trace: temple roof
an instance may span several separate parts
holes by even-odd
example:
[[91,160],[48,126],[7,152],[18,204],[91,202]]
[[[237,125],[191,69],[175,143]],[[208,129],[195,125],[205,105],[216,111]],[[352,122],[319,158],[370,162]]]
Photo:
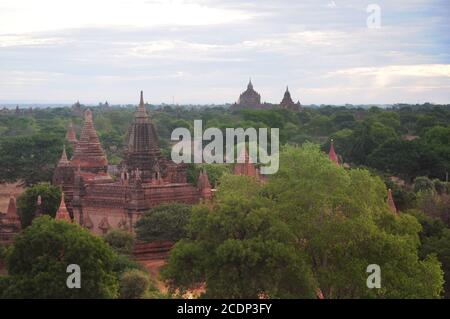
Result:
[[55,219],[60,220],[64,220],[70,222],[71,222],[71,220],[70,215],[68,211],[65,203],[65,199],[64,192],[62,192],[61,196],[61,200],[60,205],[57,212],[56,213]]
[[74,153],[72,159],[72,163],[75,167],[79,165],[81,169],[86,168],[93,168],[98,169],[105,170],[107,165],[107,161],[106,157],[102,148],[96,131],[93,122],[92,116],[92,112],[89,108],[85,112],[85,119],[84,126],[81,133],[79,141],[76,145]]
[[334,142],[332,138],[331,141],[329,153],[329,159],[334,162],[339,166],[339,161],[334,149]]

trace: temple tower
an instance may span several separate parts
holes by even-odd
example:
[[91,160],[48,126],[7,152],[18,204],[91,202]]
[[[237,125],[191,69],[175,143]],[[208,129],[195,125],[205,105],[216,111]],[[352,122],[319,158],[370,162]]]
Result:
[[16,204],[16,200],[14,196],[10,195],[9,203],[6,214],[0,214],[0,242],[8,244],[12,242],[13,236],[20,232],[21,228],[21,223],[19,215],[17,213]]
[[252,84],[251,79],[250,79],[246,90],[240,96],[237,102],[236,106],[238,107],[257,108],[261,108],[261,98],[260,94],[255,91]]
[[67,157],[66,150],[64,144],[62,154],[60,159],[54,172],[53,179],[53,184],[61,187],[63,191],[66,195],[68,202],[68,207],[69,211],[73,211],[72,210],[71,202],[73,197],[74,181],[75,179],[74,175],[75,169]]
[[198,180],[197,186],[199,191],[201,194],[202,199],[207,200],[211,199],[212,197],[212,188],[205,168],[200,173]]
[[285,90],[284,96],[281,102],[280,103],[280,107],[284,109],[288,109],[294,111],[299,111],[300,107],[300,102],[294,103],[291,97],[288,87],[286,87],[286,92]]
[[392,190],[390,189],[388,189],[387,202],[391,210],[394,214],[398,214],[396,213],[398,212],[392,195]]
[[124,168],[129,172],[135,172],[138,168],[140,171],[140,176],[143,181],[146,181],[154,179],[160,179],[166,175],[166,166],[164,163],[159,146],[158,136],[153,123],[145,108],[143,94],[141,90],[140,97],[140,102],[136,112],[134,120],[129,128],[128,135],[128,140],[126,158],[123,164]]
[[72,146],[74,150],[78,141],[76,135],[75,127],[74,126],[72,122],[70,122],[68,126],[66,135],[66,139]]
[[259,178],[258,170],[256,169],[255,164],[250,161],[250,159],[246,146],[244,146],[237,160],[237,162],[234,166],[234,175],[240,175],[249,176],[257,178]]
[[64,192],[62,192],[61,196],[61,200],[60,205],[56,213],[55,219],[59,220],[63,220],[68,222],[71,223],[72,221],[69,213],[65,203],[65,199]]
[[85,119],[83,128],[72,158],[72,165],[76,167],[80,166],[80,167],[83,172],[98,173],[107,173],[107,160],[104,152],[102,148],[96,131],[93,123],[92,112],[89,108],[85,112]]
[[339,166],[339,162],[338,157],[334,149],[334,142],[332,138],[331,140],[329,154],[329,159],[334,162],[337,166]]

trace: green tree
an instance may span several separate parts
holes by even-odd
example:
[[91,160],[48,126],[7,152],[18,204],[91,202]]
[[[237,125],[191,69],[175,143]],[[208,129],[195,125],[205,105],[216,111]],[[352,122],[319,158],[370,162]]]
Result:
[[157,241],[177,241],[186,236],[186,226],[191,215],[191,206],[189,205],[178,203],[165,203],[167,204],[162,204],[152,209],[138,220],[135,226],[137,237],[138,240],[146,242]]
[[434,236],[425,238],[422,245],[421,252],[423,256],[431,254],[436,254],[440,262],[441,262],[444,273],[445,285],[444,287],[445,291],[445,298],[450,299],[450,229],[446,228],[442,230],[441,235]]
[[140,299],[144,297],[151,283],[150,279],[146,273],[137,269],[133,269],[123,273],[120,279],[119,298],[124,299]]
[[104,235],[104,239],[117,253],[122,254],[130,255],[133,251],[134,239],[133,235],[126,231],[118,229],[111,229],[108,233]]
[[43,214],[55,217],[56,211],[58,210],[61,199],[61,191],[59,187],[51,185],[48,183],[41,183],[25,189],[25,192],[20,195],[17,200],[17,205],[19,216],[20,214],[21,222],[23,228],[28,227],[31,223],[34,217],[37,210],[37,202],[38,196],[41,196],[41,209]]
[[[418,253],[420,225],[414,217],[406,215],[397,216],[391,213],[386,203],[386,188],[381,179],[371,176],[368,171],[358,169],[348,170],[335,166],[315,145],[307,144],[300,148],[287,147],[280,155],[280,171],[267,182],[267,192],[277,201],[274,210],[280,214],[295,236],[300,249],[304,249],[310,258],[312,270],[320,288],[326,298],[398,298],[439,297],[442,289],[442,271],[437,260],[431,256],[424,259],[419,258]],[[366,285],[366,266],[374,263],[381,266],[383,282],[381,289],[368,289]]]
[[414,191],[417,192],[432,192],[436,189],[434,189],[434,184],[430,179],[425,176],[419,176],[414,179]]
[[[22,231],[16,238],[8,252],[6,260],[8,272],[8,277],[3,280],[4,289],[1,293],[3,298],[113,298],[117,296],[118,287],[117,279],[113,270],[114,252],[103,240],[77,225],[52,219],[48,215],[35,219],[31,226]],[[69,289],[66,284],[68,278],[67,267],[72,264],[80,266],[81,276],[81,289]]]
[[200,205],[196,207],[189,226],[189,237],[178,242],[172,250],[168,264],[162,271],[163,276],[172,292],[177,291],[182,294],[188,290],[197,288],[204,282],[206,287],[203,297],[212,298],[256,298],[263,293],[271,297],[293,298],[304,297],[314,297],[314,284],[310,272],[306,266],[305,256],[293,250],[293,238],[285,226],[269,208],[271,202],[262,196],[261,186],[250,177],[226,175],[222,178],[214,207]]
[[54,169],[61,155],[64,141],[62,138],[47,134],[37,134],[30,136],[18,136],[0,139],[0,167],[3,167],[0,171],[0,182],[15,182],[20,180],[26,185],[30,185],[51,180]]

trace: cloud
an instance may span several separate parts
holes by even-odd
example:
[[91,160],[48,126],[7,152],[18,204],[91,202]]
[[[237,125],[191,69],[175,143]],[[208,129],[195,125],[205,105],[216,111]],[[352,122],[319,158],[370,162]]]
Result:
[[250,75],[265,102],[279,102],[287,84],[295,98],[304,103],[365,103],[397,101],[413,102],[423,100],[449,102],[448,81],[448,66],[450,62],[450,37],[448,33],[448,5],[443,0],[377,1],[381,8],[382,24],[381,29],[368,29],[366,6],[374,1],[348,0],[326,0],[250,0],[246,1],[224,0],[127,1],[123,0],[45,0],[39,1],[3,0],[0,4],[0,93],[1,99],[20,100],[25,93],[31,99],[69,102],[78,99],[86,102],[107,101],[114,103],[135,102],[135,92],[144,88],[153,102],[170,102],[174,94],[180,103],[215,103],[234,102],[245,86]]
[[170,1],[153,1],[135,0],[131,1],[117,0],[83,0],[71,1],[49,0],[3,0],[0,6],[0,33],[7,34],[37,32],[75,28],[94,27],[149,27],[161,25],[210,25],[228,23],[252,18],[250,14],[235,10],[215,8],[189,1],[176,0]]

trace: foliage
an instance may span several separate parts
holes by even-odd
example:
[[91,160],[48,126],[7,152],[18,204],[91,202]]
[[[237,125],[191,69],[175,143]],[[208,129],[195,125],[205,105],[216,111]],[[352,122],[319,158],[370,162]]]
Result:
[[49,216],[54,217],[59,207],[61,199],[61,191],[59,187],[51,185],[48,183],[41,183],[28,188],[17,199],[17,208],[21,219],[21,223],[23,228],[28,227],[31,223],[34,217],[37,210],[37,201],[39,194],[41,197],[41,205],[42,213]]
[[[423,260],[418,259],[418,251],[420,226],[415,219],[405,215],[395,216],[390,212],[385,201],[386,191],[384,184],[379,178],[371,176],[367,171],[358,169],[348,171],[335,165],[319,152],[315,145],[305,145],[300,149],[289,147],[281,154],[279,171],[268,183],[269,192],[277,202],[276,208],[290,227],[299,241],[306,241],[305,249],[312,261],[313,272],[325,297],[332,298],[347,298],[370,297],[393,298],[439,297],[442,286],[442,274],[437,261],[431,257]],[[365,268],[372,263],[380,264],[383,274],[383,287],[378,290],[367,289],[365,282]],[[427,285],[421,284],[427,278]]]
[[0,182],[14,182],[20,180],[27,186],[35,184],[41,181],[49,181],[53,174],[54,169],[62,152],[63,140],[59,137],[47,134],[38,134],[30,136],[19,136],[4,138],[0,139],[0,167],[3,167],[0,171]]
[[215,187],[221,176],[226,173],[231,171],[230,165],[226,164],[188,164],[188,182],[192,183],[196,185],[201,171],[204,169],[206,170],[211,186]]
[[416,192],[431,192],[435,190],[433,182],[428,178],[424,176],[419,176],[414,179],[414,184],[413,184],[415,193]]
[[226,175],[222,178],[220,187],[216,197],[216,204],[213,208],[201,205],[196,208],[189,227],[189,238],[179,241],[172,250],[168,265],[162,272],[172,292],[178,291],[181,295],[189,290],[197,288],[200,283],[205,282],[207,289],[203,297],[212,298],[256,298],[263,292],[274,298],[281,297],[289,298],[314,296],[314,285],[310,272],[306,267],[305,257],[301,254],[297,254],[293,248],[292,237],[287,231],[286,227],[270,210],[268,200],[261,197],[261,186],[251,178]]
[[445,298],[448,299],[450,298],[450,229],[445,228],[440,236],[434,236],[426,238],[423,243],[421,250],[423,256],[435,253],[442,265],[442,268],[444,272],[445,287]]
[[141,264],[131,259],[129,255],[120,254],[116,254],[113,261],[113,270],[119,278],[124,272],[125,272],[129,270],[135,269],[143,271],[146,271],[145,267]]
[[[332,163],[315,145],[306,144],[301,148],[287,147],[281,152],[280,169],[263,187],[249,177],[225,176],[221,182],[215,206],[198,206],[189,225],[189,236],[175,245],[163,275],[172,291],[184,292],[205,282],[205,297],[236,298],[254,298],[263,292],[270,297],[312,297],[318,287],[326,298],[438,298],[442,293],[443,275],[439,261],[432,255],[420,258],[418,254],[420,225],[414,217],[404,214],[397,216],[391,212],[386,202],[386,187],[380,178],[371,176],[368,171],[357,169],[348,171]],[[374,263],[380,265],[382,272],[382,289],[368,289],[366,285],[366,267]]]
[[175,203],[166,203],[158,206],[145,213],[143,217],[138,220],[135,226],[138,240],[146,242],[157,241],[178,241],[186,236],[186,231],[185,227],[191,215],[191,206],[185,204]]
[[132,269],[134,270],[129,270],[122,274],[119,285],[120,286],[119,291],[119,297],[122,299],[139,299],[143,298],[150,285],[150,279],[146,273],[136,269]]
[[[117,296],[118,285],[113,269],[114,252],[103,240],[77,225],[52,219],[47,215],[34,220],[31,226],[22,231],[16,238],[11,248],[8,252],[7,261],[8,274],[6,288],[2,292],[2,298],[112,298]],[[69,289],[66,285],[66,281],[69,275],[66,271],[67,265],[78,264],[81,271],[81,289]]]
[[113,229],[103,236],[105,240],[118,254],[124,254],[128,255],[132,253],[134,243],[134,239],[133,235],[126,231],[118,229]]

